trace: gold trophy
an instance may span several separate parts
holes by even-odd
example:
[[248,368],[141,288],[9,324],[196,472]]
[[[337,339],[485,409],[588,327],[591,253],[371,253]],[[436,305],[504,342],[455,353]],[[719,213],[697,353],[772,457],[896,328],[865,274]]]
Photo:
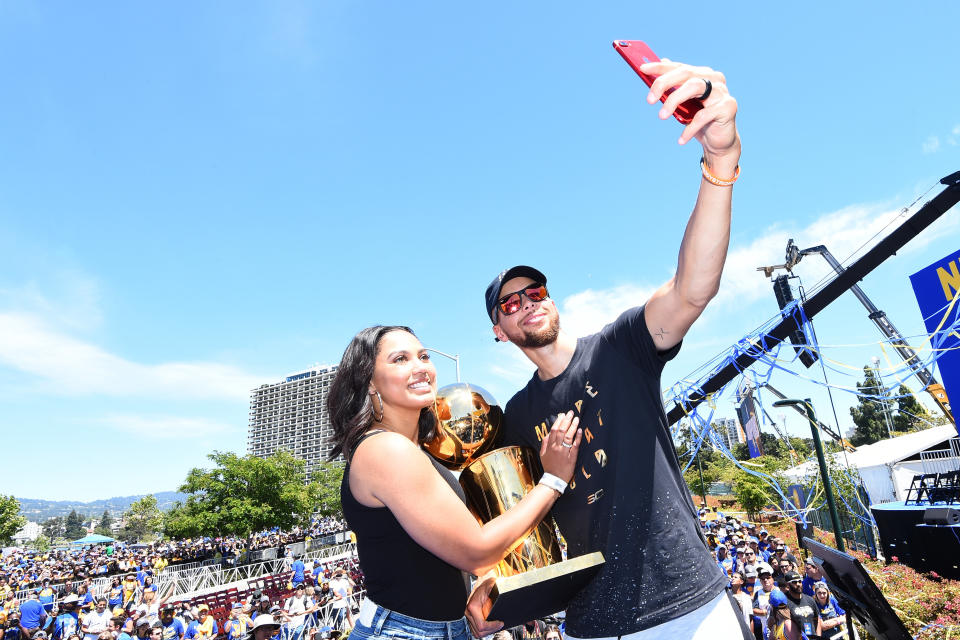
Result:
[[[538,453],[529,448],[516,446],[493,449],[502,424],[503,412],[489,393],[476,385],[457,383],[438,389],[436,404],[438,423],[437,436],[425,445],[427,452],[449,469],[460,472],[459,482],[466,495],[468,507],[481,524],[488,522],[518,503],[536,484],[542,474]],[[569,601],[596,573],[604,561],[602,553],[595,552],[564,561],[552,519],[548,517],[535,526],[513,545],[508,555],[496,567],[497,578],[490,595],[491,609],[485,612],[487,620],[501,620],[508,628],[564,610]]]

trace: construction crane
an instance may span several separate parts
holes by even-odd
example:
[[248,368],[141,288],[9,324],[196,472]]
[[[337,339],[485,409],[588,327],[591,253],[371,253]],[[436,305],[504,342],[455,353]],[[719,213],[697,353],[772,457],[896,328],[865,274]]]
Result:
[[[868,317],[889,341],[898,354],[910,368],[923,385],[923,387],[950,422],[955,422],[946,393],[942,384],[924,367],[916,353],[906,342],[901,334],[882,310],[878,309],[858,285],[854,284],[849,289],[868,311]],[[839,276],[846,270],[824,245],[820,245],[801,250],[795,245],[793,239],[788,239],[784,264],[757,268],[770,278],[777,269],[784,269],[792,274],[794,268],[806,255],[819,254]]]

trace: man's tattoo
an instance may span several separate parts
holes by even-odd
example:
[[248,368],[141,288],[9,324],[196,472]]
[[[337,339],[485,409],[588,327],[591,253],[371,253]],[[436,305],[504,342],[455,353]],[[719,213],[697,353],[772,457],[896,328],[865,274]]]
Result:
[[666,330],[661,327],[655,334],[656,337],[662,340],[664,340],[664,336],[670,332]]

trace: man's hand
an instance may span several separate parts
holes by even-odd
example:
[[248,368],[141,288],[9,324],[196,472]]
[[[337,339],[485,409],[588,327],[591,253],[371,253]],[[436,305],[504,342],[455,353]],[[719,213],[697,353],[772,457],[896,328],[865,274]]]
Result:
[[[708,166],[721,170],[717,165],[720,158],[733,154],[739,157],[739,139],[735,124],[737,102],[730,94],[723,74],[708,67],[697,67],[663,59],[658,62],[647,63],[641,66],[642,72],[657,76],[647,96],[648,103],[654,104],[671,88],[675,89],[667,98],[659,112],[659,118],[664,119],[671,117],[677,106],[686,100],[702,96],[708,87],[705,80],[709,80],[711,88],[709,95],[704,102],[704,108],[697,113],[681,134],[679,141],[683,145],[694,137],[701,143]],[[717,173],[725,178],[733,174]]]
[[466,614],[473,636],[477,638],[482,638],[499,630],[504,626],[502,621],[485,621],[486,613],[490,607],[489,595],[497,576],[494,571],[490,571],[476,581],[467,602]]

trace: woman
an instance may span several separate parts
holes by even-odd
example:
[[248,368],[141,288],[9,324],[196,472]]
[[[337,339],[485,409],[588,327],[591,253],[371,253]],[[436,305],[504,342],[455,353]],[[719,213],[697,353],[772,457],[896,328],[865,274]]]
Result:
[[368,591],[350,640],[364,640],[379,636],[471,640],[464,613],[468,594],[461,570],[480,575],[500,561],[520,538],[545,516],[573,474],[581,433],[572,411],[558,417],[540,449],[545,476],[514,508],[481,527],[463,504],[463,493],[452,474],[427,455],[419,446],[435,436],[436,371],[427,353],[409,327],[376,325],[358,333],[347,347],[328,396],[328,408],[333,429],[334,456],[342,452],[347,461],[341,488],[342,509],[357,538],[358,552]]
[[556,625],[547,625],[544,634],[544,640],[563,640],[562,634],[559,629]]
[[822,637],[827,640],[845,637],[844,630],[845,610],[841,608],[837,600],[830,592],[827,584],[823,581],[819,581],[814,584],[814,599],[820,612]]
[[770,612],[767,621],[769,631],[768,640],[804,640],[804,636],[793,623],[787,599],[783,592],[775,588],[770,594],[769,600]]

